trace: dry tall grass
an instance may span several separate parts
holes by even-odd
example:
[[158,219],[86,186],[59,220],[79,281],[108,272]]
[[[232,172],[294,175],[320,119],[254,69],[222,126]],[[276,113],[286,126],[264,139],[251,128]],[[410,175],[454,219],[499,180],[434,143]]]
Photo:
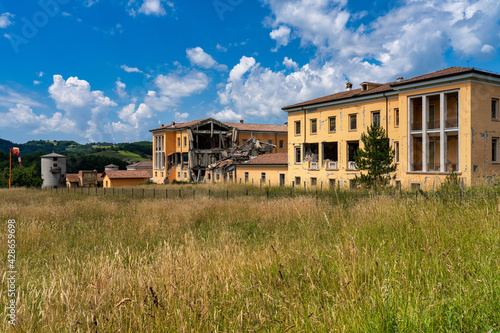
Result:
[[[401,199],[380,196],[338,206],[313,198],[273,199],[245,197],[227,200],[202,197],[195,199],[143,199],[124,197],[101,197],[63,193],[20,190],[0,190],[1,240],[3,257],[6,268],[6,226],[8,218],[17,220],[18,324],[13,328],[3,319],[2,332],[185,332],[267,331],[409,332],[486,332],[500,329],[500,202],[496,199],[439,200]],[[0,311],[6,319],[7,283],[3,273],[0,294]]]

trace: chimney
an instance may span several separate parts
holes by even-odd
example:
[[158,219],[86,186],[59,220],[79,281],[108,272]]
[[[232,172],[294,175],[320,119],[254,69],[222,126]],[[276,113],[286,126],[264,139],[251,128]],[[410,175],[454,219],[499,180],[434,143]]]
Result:
[[352,83],[346,81],[345,84],[346,91],[351,91],[352,87]]
[[397,82],[402,82],[404,78],[402,77],[398,77],[397,80]]
[[161,127],[164,127],[164,124],[162,122]]
[[172,122],[172,128],[175,128],[175,122]]
[[241,118],[240,123],[243,124],[244,122],[243,118],[242,120]]
[[288,124],[288,122],[283,123],[285,124],[286,127]]

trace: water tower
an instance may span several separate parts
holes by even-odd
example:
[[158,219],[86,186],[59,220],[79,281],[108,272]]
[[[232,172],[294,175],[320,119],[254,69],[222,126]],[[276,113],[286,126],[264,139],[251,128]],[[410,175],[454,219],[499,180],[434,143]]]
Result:
[[66,187],[66,157],[62,155],[54,153],[41,156],[41,174],[43,181],[42,188],[51,188]]

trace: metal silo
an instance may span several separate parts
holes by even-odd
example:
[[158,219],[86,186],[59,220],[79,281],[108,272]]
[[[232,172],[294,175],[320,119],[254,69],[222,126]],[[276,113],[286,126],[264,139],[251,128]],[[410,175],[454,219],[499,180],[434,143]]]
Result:
[[54,153],[41,156],[41,174],[43,181],[42,188],[49,188],[66,187],[66,157],[62,155]]

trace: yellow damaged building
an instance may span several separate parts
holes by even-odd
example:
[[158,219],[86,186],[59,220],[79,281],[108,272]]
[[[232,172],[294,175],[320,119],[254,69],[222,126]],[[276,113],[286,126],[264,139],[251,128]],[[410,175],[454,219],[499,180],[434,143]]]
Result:
[[227,157],[236,147],[243,145],[250,140],[258,140],[272,146],[272,153],[286,153],[288,148],[288,131],[286,125],[253,124],[247,124],[242,120],[238,123],[224,123],[212,118],[208,118],[182,123],[173,123],[150,130],[153,136],[153,182],[159,184],[171,183],[175,181],[234,181],[234,174],[233,170],[216,179],[213,172],[209,172],[209,166]]
[[347,82],[345,91],[281,108],[288,113],[288,164],[287,185],[302,186],[346,187],[354,185],[353,179],[360,173],[353,159],[357,150],[362,144],[360,137],[370,124],[376,123],[384,128],[396,152],[395,161],[397,167],[392,185],[408,188],[412,187],[429,190],[440,185],[450,173],[454,172],[469,186],[492,178],[500,174],[499,148],[500,126],[499,110],[500,88],[500,74],[472,68],[453,67],[409,79],[399,78],[389,83],[362,82],[360,89],[352,89],[352,84]]

